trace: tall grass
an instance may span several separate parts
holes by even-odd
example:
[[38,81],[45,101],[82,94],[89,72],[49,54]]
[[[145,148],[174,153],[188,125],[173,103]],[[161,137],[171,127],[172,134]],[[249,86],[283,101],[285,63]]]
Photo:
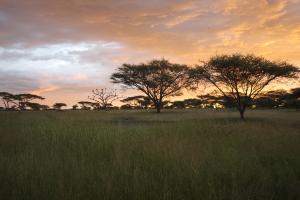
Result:
[[159,115],[148,112],[116,112],[71,112],[30,112],[12,113],[4,112],[0,113],[0,199],[6,200],[15,199],[44,199],[70,200],[83,199],[138,199],[203,199],[207,200],[220,199],[300,199],[300,113],[293,111],[250,111],[246,122],[241,122],[236,112],[208,110],[210,111],[169,111]]

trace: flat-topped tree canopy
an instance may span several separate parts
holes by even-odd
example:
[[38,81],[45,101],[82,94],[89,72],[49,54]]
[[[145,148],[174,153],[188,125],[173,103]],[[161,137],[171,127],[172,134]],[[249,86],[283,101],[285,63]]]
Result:
[[219,92],[223,95],[234,99],[242,119],[244,119],[244,110],[250,105],[252,100],[258,96],[267,85],[276,80],[284,78],[297,78],[299,74],[299,68],[286,62],[282,62],[270,61],[262,57],[258,57],[253,55],[231,54],[233,55],[219,55],[211,58],[208,62],[204,62],[200,65],[190,71],[191,78],[197,81],[204,81],[211,84],[216,87]]
[[12,104],[17,109],[21,110],[25,110],[27,106],[31,103],[33,103],[30,101],[39,100],[44,100],[45,98],[41,96],[33,94],[27,93],[17,94],[13,94],[6,92],[0,92],[0,97],[6,109],[9,109],[11,106]]
[[53,106],[54,109],[61,110],[62,107],[66,107],[68,105],[64,103],[55,103]]
[[160,60],[153,60],[147,63],[136,64],[124,64],[116,70],[118,71],[112,74],[111,78],[113,83],[118,83],[138,90],[145,94],[152,101],[156,108],[158,113],[159,113],[163,105],[162,103],[165,98],[174,96],[178,96],[182,94],[182,89],[188,86],[188,75],[187,73],[188,69],[186,65],[176,64],[171,63],[167,60],[164,59]]

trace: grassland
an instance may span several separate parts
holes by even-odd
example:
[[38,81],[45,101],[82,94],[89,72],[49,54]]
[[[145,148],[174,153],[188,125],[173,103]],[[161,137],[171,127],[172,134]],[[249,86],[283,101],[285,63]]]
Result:
[[53,111],[45,112],[0,112],[0,200],[16,199],[41,200],[56,199],[54,200],[121,199],[139,200],[146,199],[195,199],[199,200],[226,199],[256,199],[300,199],[300,112],[289,110],[258,110],[246,112],[247,122],[239,121],[238,113],[230,111],[201,110],[195,111],[165,111],[159,115],[151,112],[130,111],[93,112],[75,111],[57,112]]

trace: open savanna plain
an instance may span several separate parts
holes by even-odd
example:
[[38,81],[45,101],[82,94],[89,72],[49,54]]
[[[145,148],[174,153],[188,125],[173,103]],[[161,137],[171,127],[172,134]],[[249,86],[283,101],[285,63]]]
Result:
[[30,200],[49,200],[126,199],[134,200],[178,199],[216,200],[222,199],[235,200],[300,199],[300,112],[293,110],[253,110],[246,112],[246,121],[241,121],[237,112],[228,110],[164,110],[160,115],[149,111],[58,111],[24,112],[0,112],[0,199],[7,200],[15,199]]

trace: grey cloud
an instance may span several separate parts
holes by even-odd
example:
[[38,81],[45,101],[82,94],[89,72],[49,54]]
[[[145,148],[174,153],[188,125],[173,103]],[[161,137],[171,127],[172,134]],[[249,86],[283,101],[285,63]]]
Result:
[[22,74],[15,72],[2,71],[0,68],[0,81],[1,91],[13,92],[14,93],[26,92],[34,89],[38,87],[39,86],[39,82],[28,75],[27,75]]
[[[286,58],[293,62],[299,63],[300,42],[300,13],[299,15],[300,4],[299,0],[274,0],[270,1],[250,0],[241,1],[235,0],[163,0],[108,0],[71,0],[67,1],[57,0],[0,0],[0,83],[2,88],[19,92],[24,91],[51,91],[46,88],[54,88],[59,94],[64,91],[81,92],[94,87],[111,86],[109,82],[109,76],[114,69],[124,62],[135,63],[142,62],[155,58],[165,57],[172,61],[195,64],[199,59],[203,60],[216,53],[246,52],[261,54],[271,58]],[[75,49],[83,43],[91,46],[84,50]]]

